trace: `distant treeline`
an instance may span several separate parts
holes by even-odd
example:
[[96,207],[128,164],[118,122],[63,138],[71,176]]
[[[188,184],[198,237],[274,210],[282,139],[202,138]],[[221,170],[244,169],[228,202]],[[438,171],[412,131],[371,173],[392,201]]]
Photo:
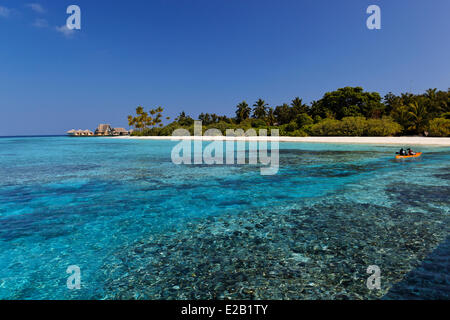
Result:
[[[445,137],[450,136],[450,88],[446,91],[439,91],[435,89],[429,89],[423,94],[402,93],[398,96],[390,92],[382,98],[378,92],[366,92],[360,87],[345,87],[332,92],[327,92],[320,100],[314,101],[309,105],[305,104],[298,96],[291,101],[271,108],[264,100],[260,99],[254,103],[251,108],[245,100],[237,104],[235,112],[236,116],[232,118],[215,114],[202,113],[196,118],[203,122],[204,130],[215,128],[221,130],[224,135],[226,129],[279,129],[282,136],[373,136],[418,135]],[[137,107],[135,116],[128,116],[129,124],[135,128],[133,135],[169,136],[176,129],[182,128],[189,130],[193,135],[194,125],[194,118],[183,112],[169,124],[164,126],[161,121],[163,108],[159,107],[147,113],[142,107]]]

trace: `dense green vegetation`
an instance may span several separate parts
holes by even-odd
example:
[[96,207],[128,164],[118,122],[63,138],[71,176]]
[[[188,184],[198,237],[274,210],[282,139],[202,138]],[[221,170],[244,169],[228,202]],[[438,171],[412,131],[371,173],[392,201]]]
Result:
[[[259,99],[253,104],[253,108],[245,101],[238,103],[233,118],[206,113],[201,113],[196,119],[203,121],[203,131],[213,128],[219,129],[224,135],[226,129],[279,129],[282,136],[382,136],[409,135],[420,135],[442,137],[450,136],[450,89],[446,91],[439,91],[435,89],[429,89],[422,94],[403,93],[397,96],[390,92],[382,98],[378,92],[366,92],[360,87],[345,87],[332,92],[327,92],[320,100],[314,101],[308,106],[298,96],[289,103],[285,103],[271,108],[266,101]],[[134,127],[133,135],[158,135],[162,136],[171,135],[175,129],[183,128],[189,130],[193,135],[194,127],[194,119],[183,112],[169,124],[164,126],[161,121],[163,109],[159,107],[150,111],[150,117],[141,107],[137,107],[136,111],[137,117],[129,116],[129,125]]]

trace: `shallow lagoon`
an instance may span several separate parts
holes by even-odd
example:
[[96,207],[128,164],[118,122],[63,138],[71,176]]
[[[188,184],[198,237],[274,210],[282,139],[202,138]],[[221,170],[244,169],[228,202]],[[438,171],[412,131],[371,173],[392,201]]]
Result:
[[[171,149],[177,142],[99,138],[48,137],[44,138],[0,138],[0,299],[207,299],[211,298],[274,299],[371,299],[384,297],[391,287],[419,268],[421,263],[449,236],[450,148],[416,147],[426,155],[412,161],[397,161],[392,158],[398,147],[301,143],[280,143],[280,170],[276,176],[261,176],[259,166],[242,166],[173,165],[170,158]],[[73,291],[66,289],[68,265],[79,265],[82,275],[82,289]],[[378,265],[381,269],[382,289],[370,291],[366,286],[368,265]],[[446,277],[438,295],[449,297]]]

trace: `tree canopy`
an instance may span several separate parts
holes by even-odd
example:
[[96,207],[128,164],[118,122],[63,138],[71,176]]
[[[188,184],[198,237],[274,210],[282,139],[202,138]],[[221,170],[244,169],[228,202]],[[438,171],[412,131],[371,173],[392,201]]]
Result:
[[314,102],[311,108],[311,112],[313,116],[319,116],[322,118],[334,118],[340,120],[345,117],[363,116],[367,118],[380,118],[384,113],[385,107],[381,101],[381,96],[376,92],[364,92],[363,87],[345,87],[334,91],[325,93],[322,99]]
[[[224,133],[227,128],[231,129],[240,128],[244,129],[278,127],[281,135],[327,135],[331,134],[348,135],[385,135],[410,134],[448,136],[450,132],[448,128],[450,120],[450,90],[444,91],[433,88],[427,90],[422,94],[404,93],[396,94],[389,92],[382,98],[379,93],[364,91],[362,87],[344,87],[324,94],[322,98],[312,102],[307,106],[300,97],[296,97],[289,103],[282,103],[272,108],[262,97],[253,103],[253,110],[245,100],[237,104],[235,108],[235,117],[231,118],[224,115],[218,115],[214,113],[201,113],[198,117],[207,128],[217,128]],[[154,109],[147,113],[141,106],[136,109],[136,116],[128,116],[129,124],[137,129],[135,134],[154,134],[169,135],[175,129],[181,127],[193,131],[194,118],[187,115],[184,111],[171,123],[162,129],[162,107]]]

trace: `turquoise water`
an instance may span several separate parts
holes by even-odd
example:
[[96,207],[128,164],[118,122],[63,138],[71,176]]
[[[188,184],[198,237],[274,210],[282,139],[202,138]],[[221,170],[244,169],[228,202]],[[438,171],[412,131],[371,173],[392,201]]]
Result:
[[[425,153],[422,158],[406,161],[393,160],[393,155],[400,147],[390,146],[344,145],[301,143],[280,143],[280,169],[278,175],[261,177],[259,167],[254,165],[174,165],[169,155],[176,142],[101,138],[32,137],[28,138],[0,138],[0,299],[208,299],[212,298],[267,299],[370,299],[383,297],[391,287],[412,271],[449,236],[450,148],[436,147],[413,147]],[[379,265],[383,282],[380,290],[368,290],[366,285],[368,265]],[[81,290],[67,290],[67,267],[71,265],[81,267]]]

